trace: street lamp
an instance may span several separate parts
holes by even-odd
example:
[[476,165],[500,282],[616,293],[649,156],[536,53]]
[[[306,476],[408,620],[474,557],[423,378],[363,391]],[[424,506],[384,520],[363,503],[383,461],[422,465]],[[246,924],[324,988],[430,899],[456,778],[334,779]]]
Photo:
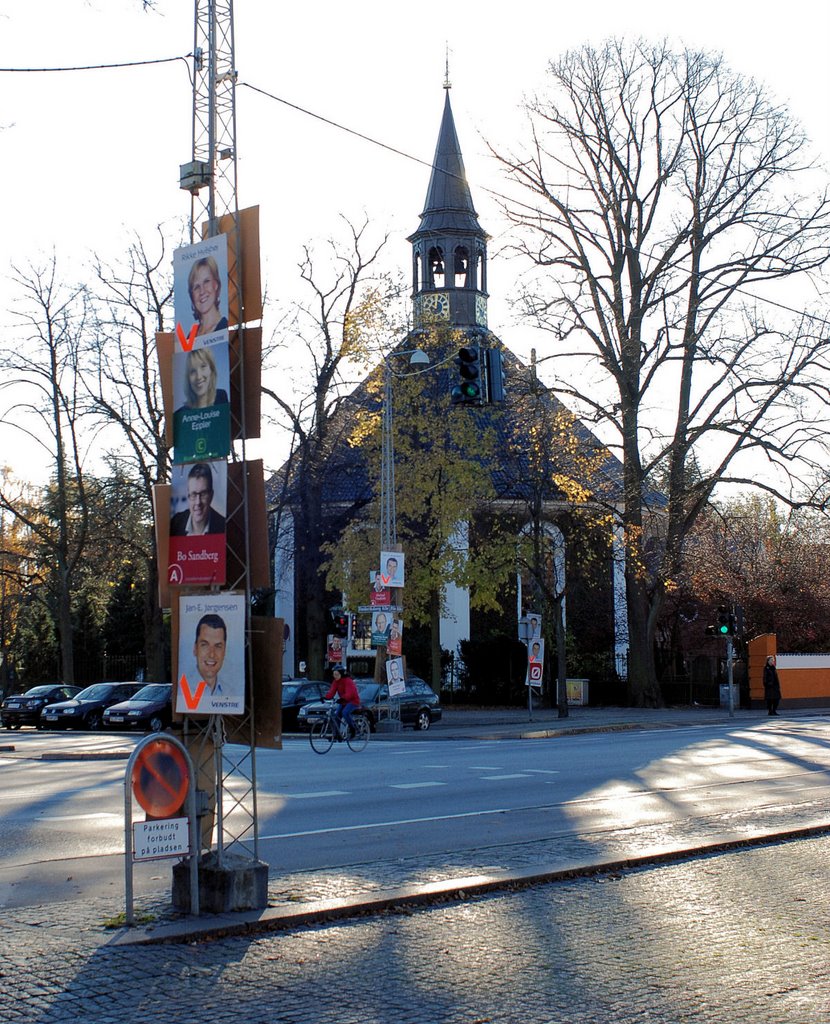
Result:
[[[380,541],[381,550],[390,550],[397,544],[393,420],[392,381],[394,376],[408,377],[422,372],[431,366],[429,357],[423,350],[417,349],[396,351],[386,356],[384,360],[384,392],[382,420],[381,483],[380,490],[381,508]],[[391,365],[391,359],[409,355],[409,366],[417,369],[408,374],[395,374]]]

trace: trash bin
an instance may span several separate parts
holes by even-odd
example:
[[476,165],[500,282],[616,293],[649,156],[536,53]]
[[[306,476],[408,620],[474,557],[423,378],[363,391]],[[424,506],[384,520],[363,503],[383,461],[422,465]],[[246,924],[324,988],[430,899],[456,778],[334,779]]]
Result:
[[[719,690],[720,690],[719,702],[721,707],[729,707],[729,684],[720,684]],[[739,687],[737,683],[732,683],[733,699],[733,707],[736,708],[740,706],[739,695]]]

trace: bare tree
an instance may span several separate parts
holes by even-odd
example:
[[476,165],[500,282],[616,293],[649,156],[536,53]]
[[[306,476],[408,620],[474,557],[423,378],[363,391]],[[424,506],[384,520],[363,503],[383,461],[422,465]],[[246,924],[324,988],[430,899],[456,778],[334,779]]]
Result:
[[[755,452],[766,460],[770,490],[790,499],[794,478],[821,465],[827,414],[827,333],[824,322],[765,303],[777,281],[779,303],[797,303],[827,259],[829,206],[826,180],[808,161],[804,133],[759,84],[733,75],[718,56],[612,41],[602,48],[573,51],[549,66],[551,95],[528,100],[529,140],[522,153],[498,155],[512,180],[531,192],[533,204],[512,203],[508,212],[518,230],[517,250],[531,262],[524,298],[526,315],[555,337],[559,392],[574,399],[582,415],[591,416],[620,454],[624,469],[624,498],[620,514],[625,539],[630,651],[628,672],[631,698],[637,704],[659,703],[653,652],[654,629],[664,596],[680,567],[685,539],[718,482],[758,483],[759,473],[744,457]],[[666,522],[664,546],[652,573],[645,556],[645,519],[650,483],[659,472],[667,483],[664,495],[654,497]],[[704,469],[692,482],[685,470],[692,458]]]
[[155,335],[165,329],[165,316],[171,311],[172,287],[170,256],[163,233],[160,228],[154,252],[137,237],[130,245],[122,263],[108,266],[96,258],[93,265],[97,284],[87,290],[90,318],[94,326],[85,339],[84,354],[87,401],[108,442],[104,450],[120,488],[133,489],[133,500],[142,511],[143,529],[135,530],[135,517],[125,517],[122,543],[143,561],[145,585],[145,650],[149,678],[166,678],[164,627],[158,600],[158,576],[152,502],[152,485],[169,478],[170,454],[165,438],[164,417]]
[[348,377],[393,335],[391,304],[399,293],[398,285],[376,269],[387,237],[376,243],[367,240],[368,221],[357,226],[345,220],[348,242],[330,241],[324,270],[320,269],[314,251],[306,247],[299,272],[311,296],[309,303],[298,305],[279,331],[282,354],[288,354],[295,379],[292,389],[288,367],[282,370],[280,386],[263,386],[263,392],[276,406],[276,418],[291,434],[291,456],[281,469],[281,499],[275,511],[278,525],[284,516],[291,517],[293,529],[289,531],[296,563],[299,656],[308,663],[310,676],[321,677],[326,647],[327,613],[324,542],[338,533],[372,495],[352,495],[339,504],[332,500],[332,490],[346,471],[340,461],[349,447],[337,443],[346,437],[355,425],[343,402],[355,382]]
[[21,501],[21,495],[0,490],[0,508],[9,512],[35,539],[35,544],[50,563],[48,577],[51,610],[60,640],[62,677],[68,685],[74,681],[72,602],[73,582],[86,549],[90,513],[83,466],[88,442],[81,427],[85,412],[80,372],[80,347],[86,324],[86,310],[79,290],[62,284],[54,256],[44,267],[14,268],[13,282],[22,295],[19,305],[13,312],[23,329],[17,343],[0,349],[0,363],[8,375],[3,387],[10,399],[3,419],[7,428],[19,431],[43,453],[50,473],[50,485],[43,491],[40,503],[34,505]]

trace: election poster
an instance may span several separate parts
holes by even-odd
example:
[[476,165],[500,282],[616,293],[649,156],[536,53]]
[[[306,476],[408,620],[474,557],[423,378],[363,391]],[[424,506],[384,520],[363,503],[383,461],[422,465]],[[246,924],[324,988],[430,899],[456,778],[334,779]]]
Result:
[[224,593],[180,597],[180,616],[176,712],[196,715],[219,714],[241,714],[245,711],[244,633],[245,611],[245,594],[228,592]]
[[168,566],[168,582],[178,586],[223,584],[226,576],[227,463],[223,460],[172,467],[170,528]]

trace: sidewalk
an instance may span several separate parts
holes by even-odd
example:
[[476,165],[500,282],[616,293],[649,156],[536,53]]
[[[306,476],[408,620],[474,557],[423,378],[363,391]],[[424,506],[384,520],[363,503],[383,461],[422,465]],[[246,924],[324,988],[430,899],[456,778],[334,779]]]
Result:
[[[765,808],[763,812],[692,820],[672,829],[644,826],[607,833],[589,858],[583,842],[566,838],[531,845],[501,846],[496,849],[436,858],[421,857],[371,865],[343,876],[328,873],[300,872],[269,881],[269,905],[265,910],[173,920],[158,907],[145,909],[159,917],[149,925],[124,931],[113,940],[115,945],[192,941],[202,938],[289,929],[323,921],[381,912],[391,907],[417,906],[545,881],[675,859],[692,854],[721,850],[830,831],[830,812],[820,801],[813,805]],[[372,742],[382,741],[545,739],[588,733],[637,730],[693,728],[700,726],[747,727],[767,719],[766,711],[754,710],[707,708],[634,709],[576,707],[562,720],[555,709],[534,709],[531,718],[527,709],[501,708],[445,708],[443,718],[426,733],[408,731],[373,736]],[[830,708],[781,712],[781,720],[830,715]]]

